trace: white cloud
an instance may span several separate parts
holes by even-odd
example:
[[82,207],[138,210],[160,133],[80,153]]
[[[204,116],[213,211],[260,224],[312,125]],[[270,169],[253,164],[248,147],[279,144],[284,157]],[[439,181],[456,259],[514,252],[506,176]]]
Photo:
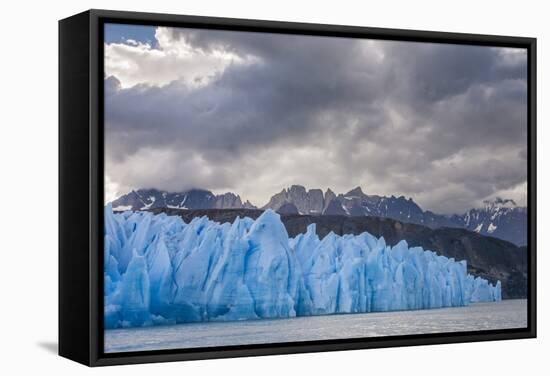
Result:
[[527,49],[523,48],[494,48],[501,58],[499,63],[504,66],[514,66],[525,65],[527,60]]
[[257,61],[253,57],[244,58],[223,50],[212,50],[206,51],[192,46],[181,38],[176,38],[169,28],[158,27],[155,36],[158,44],[154,47],[148,43],[144,43],[129,39],[124,43],[113,43],[105,44],[105,72],[107,76],[115,76],[120,82],[122,88],[126,88],[141,84],[153,86],[162,86],[177,80],[184,83],[190,87],[204,86],[223,71],[226,67],[232,64],[242,64]]
[[522,206],[527,206],[527,188],[528,190],[527,180],[510,188],[497,191],[486,198],[490,200],[494,199],[498,197],[503,198],[510,199],[514,200],[517,205]]
[[111,179],[109,175],[106,174],[104,178],[104,202],[107,203],[112,201],[121,195],[125,193],[127,193],[127,191],[121,190],[119,184],[115,182]]
[[[196,30],[158,28],[155,47],[145,44],[109,44],[110,71],[122,84],[113,79],[106,80],[106,173],[118,183],[118,191],[152,187],[173,191],[202,187],[218,193],[232,191],[260,206],[265,204],[271,195],[292,184],[344,192],[358,185],[369,194],[410,196],[424,208],[443,213],[463,212],[493,194],[523,202],[524,191],[515,188],[526,180],[526,69],[519,52],[478,47],[344,39]],[[198,84],[195,78],[199,76],[208,78]]]

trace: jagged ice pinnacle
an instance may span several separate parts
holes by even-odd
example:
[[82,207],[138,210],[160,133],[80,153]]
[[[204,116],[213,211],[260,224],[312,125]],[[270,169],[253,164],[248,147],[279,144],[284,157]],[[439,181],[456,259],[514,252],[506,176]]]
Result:
[[207,217],[194,218],[188,225],[178,216],[129,211],[115,215],[108,204],[105,208],[104,243],[104,270],[105,328],[111,328],[207,321],[221,321],[331,314],[420,309],[461,306],[474,302],[501,300],[501,284],[491,285],[487,280],[467,274],[465,261],[457,261],[417,247],[409,248],[404,240],[393,247],[367,233],[339,236],[332,233],[320,240],[312,223],[305,233],[290,239],[278,214],[268,208],[256,221],[249,218],[238,218],[231,224],[210,221]]

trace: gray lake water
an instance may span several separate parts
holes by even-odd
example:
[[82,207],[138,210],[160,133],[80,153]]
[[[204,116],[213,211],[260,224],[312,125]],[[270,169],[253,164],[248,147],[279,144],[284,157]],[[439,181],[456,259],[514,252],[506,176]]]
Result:
[[197,323],[138,328],[106,330],[104,338],[105,352],[118,352],[205,347],[251,344],[301,341],[416,334],[521,328],[527,327],[527,301],[518,299],[489,303],[475,303],[467,307],[463,307],[423,310],[303,317],[284,319]]

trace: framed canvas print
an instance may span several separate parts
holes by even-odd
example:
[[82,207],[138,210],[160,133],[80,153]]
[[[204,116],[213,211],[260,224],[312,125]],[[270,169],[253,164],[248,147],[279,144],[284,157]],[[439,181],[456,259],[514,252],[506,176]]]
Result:
[[60,155],[59,354],[87,365],[104,365],[522,338],[536,336],[535,151],[536,40],[531,38],[446,33],[93,10],[60,21]]

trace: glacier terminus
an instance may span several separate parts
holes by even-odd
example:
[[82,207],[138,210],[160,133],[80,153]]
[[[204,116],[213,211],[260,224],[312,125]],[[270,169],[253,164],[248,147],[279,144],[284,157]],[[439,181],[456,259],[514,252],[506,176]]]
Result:
[[352,313],[361,313],[466,306],[473,302],[501,301],[501,281],[493,285],[486,280],[467,273],[466,261],[458,261],[418,247],[411,247],[403,240],[393,246],[387,245],[383,237],[377,238],[366,232],[359,235],[338,235],[331,233],[320,240],[312,223],[303,234],[290,238],[278,214],[268,208],[258,219],[238,218],[232,223],[217,223],[203,216],[186,223],[180,217],[139,211],[114,213],[109,203],[104,210],[104,324],[106,329],[195,322],[224,321]]

